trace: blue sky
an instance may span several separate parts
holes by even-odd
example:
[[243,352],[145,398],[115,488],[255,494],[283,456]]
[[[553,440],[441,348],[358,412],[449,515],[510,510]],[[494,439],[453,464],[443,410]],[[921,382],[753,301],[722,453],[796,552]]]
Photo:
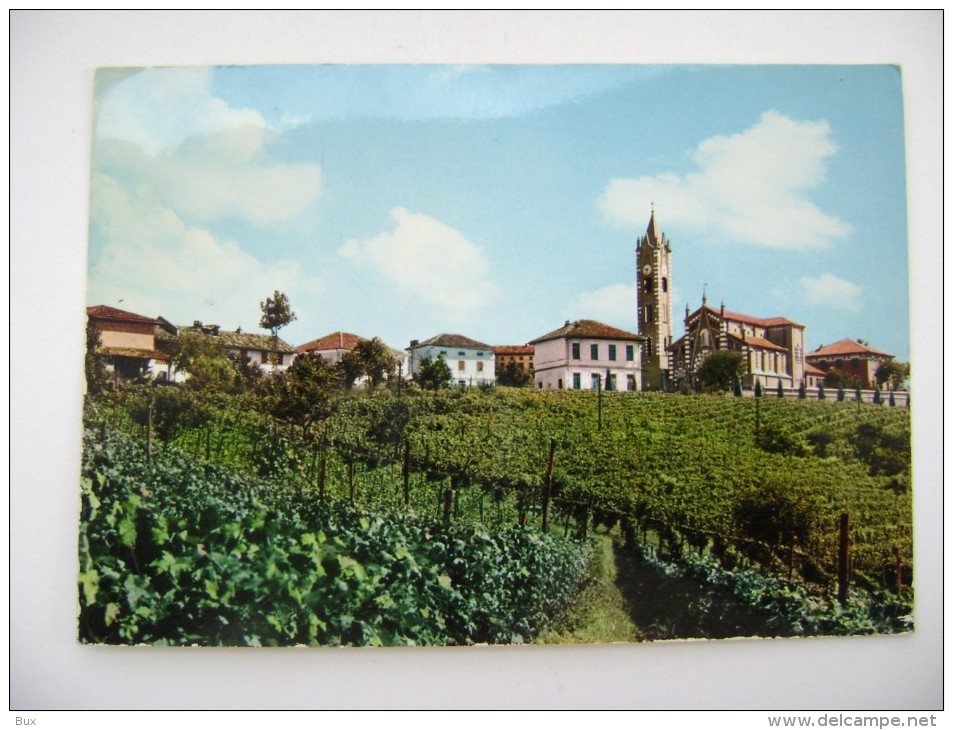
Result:
[[298,318],[281,336],[296,345],[339,329],[381,338],[396,348],[441,332],[457,332],[495,345],[524,343],[575,318],[592,318],[635,331],[634,250],[654,204],[657,220],[672,242],[675,337],[686,306],[698,307],[704,287],[710,303],[755,316],[784,316],[806,324],[809,350],[845,337],[862,338],[906,361],[910,355],[901,71],[891,66],[321,66],[107,69],[97,75],[93,149],[88,304],[108,304],[185,324],[197,318],[229,328],[257,329],[260,301],[277,289],[287,292]]

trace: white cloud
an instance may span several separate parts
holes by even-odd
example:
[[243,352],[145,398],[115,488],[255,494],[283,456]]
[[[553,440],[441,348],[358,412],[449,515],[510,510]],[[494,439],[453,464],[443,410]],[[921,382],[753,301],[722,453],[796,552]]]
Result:
[[148,68],[123,80],[105,91],[97,107],[96,136],[100,139],[118,139],[134,143],[149,154],[155,154],[172,149],[191,136],[219,132],[233,127],[250,126],[265,128],[265,120],[259,112],[249,109],[234,109],[210,94],[212,68],[189,67],[185,68]]
[[637,324],[637,287],[633,284],[623,284],[619,283],[606,286],[596,290],[580,293],[572,304],[564,312],[564,316],[569,319],[593,319],[608,324],[630,329]]
[[604,215],[616,224],[642,226],[653,203],[666,224],[679,226],[704,237],[782,249],[817,249],[826,247],[850,234],[851,226],[842,220],[824,213],[808,199],[807,194],[824,181],[827,160],[837,152],[828,123],[792,120],[775,111],[763,113],[756,125],[738,134],[715,136],[700,142],[693,155],[699,171],[683,175],[668,173],[631,179],[612,179],[598,202]]
[[488,279],[490,267],[483,249],[470,241],[455,229],[429,216],[398,207],[391,210],[391,216],[396,224],[394,230],[363,241],[351,239],[340,247],[339,253],[354,264],[370,268],[402,290],[448,312],[463,315],[473,313],[492,301],[500,289]]
[[89,304],[108,304],[150,316],[162,315],[176,323],[190,323],[194,318],[217,323],[229,329],[240,326],[247,330],[256,330],[260,315],[259,302],[276,289],[285,291],[293,303],[299,293],[313,293],[320,283],[303,276],[298,264],[290,261],[263,262],[241,249],[236,242],[216,236],[207,229],[186,224],[172,209],[145,203],[111,177],[94,174],[92,189],[93,211],[92,226],[97,243],[91,257],[88,299]]
[[814,306],[855,311],[860,308],[860,299],[863,289],[857,285],[828,272],[816,277],[801,277],[798,281],[798,285],[804,297]]

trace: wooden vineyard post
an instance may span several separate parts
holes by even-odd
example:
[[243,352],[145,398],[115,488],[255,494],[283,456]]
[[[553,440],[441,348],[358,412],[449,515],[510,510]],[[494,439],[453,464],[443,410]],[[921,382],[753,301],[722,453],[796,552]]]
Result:
[[840,516],[839,525],[838,575],[838,601],[844,606],[848,599],[848,589],[850,568],[849,563],[849,514],[845,512]]
[[403,480],[403,494],[405,507],[409,507],[410,503],[410,491],[409,487],[410,469],[410,443],[405,441],[403,452],[402,472]]
[[319,459],[318,472],[318,489],[319,499],[323,502],[325,498],[326,461],[326,453],[323,448]]
[[544,488],[542,507],[542,528],[543,532],[548,532],[549,514],[552,486],[552,482],[556,445],[555,439],[551,439],[549,456]]
[[453,490],[449,488],[445,488],[443,495],[443,523],[446,527],[450,525],[453,501]]
[[353,506],[355,499],[354,470],[354,460],[349,458],[348,463],[348,474],[349,496],[350,505]]
[[895,582],[896,590],[899,595],[902,591],[903,585],[903,573],[902,575],[903,565],[899,548],[894,545],[893,552],[895,563]]
[[153,402],[150,393],[150,399],[148,408],[147,427],[147,463],[151,464],[152,460],[153,444],[153,425],[154,411]]

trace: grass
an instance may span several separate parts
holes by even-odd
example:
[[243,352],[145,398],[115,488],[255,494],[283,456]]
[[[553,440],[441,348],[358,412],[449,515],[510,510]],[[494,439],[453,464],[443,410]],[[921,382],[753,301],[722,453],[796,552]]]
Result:
[[570,608],[555,620],[550,628],[540,634],[535,643],[544,644],[568,644],[630,642],[644,640],[633,621],[626,602],[617,585],[617,571],[612,538],[608,535],[598,534],[593,537],[593,556],[586,585]]

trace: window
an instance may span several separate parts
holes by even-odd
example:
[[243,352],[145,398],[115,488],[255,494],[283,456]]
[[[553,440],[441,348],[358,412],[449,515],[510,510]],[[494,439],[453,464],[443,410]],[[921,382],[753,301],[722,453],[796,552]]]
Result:
[[479,351],[475,354],[479,357],[483,357],[484,353]]
[[628,391],[635,391],[635,376],[630,374],[627,377],[627,387]]
[[598,348],[598,344],[590,344],[590,359],[594,360],[598,360],[599,358]]
[[667,292],[668,289],[667,284],[667,279],[668,278],[664,277],[661,280],[661,287],[663,292]]
[[653,283],[651,279],[647,278],[644,281],[644,291],[647,293],[651,293],[653,288]]
[[262,351],[261,356],[261,364],[267,364],[268,362],[268,353]]
[[573,390],[581,390],[581,373],[572,373]]
[[634,361],[634,345],[626,345],[626,361]]
[[572,358],[577,360],[581,359],[580,348],[580,343],[576,342],[577,343],[572,343]]
[[651,357],[653,354],[653,344],[651,338],[647,338],[645,342],[645,353],[647,357]]
[[459,361],[458,362],[458,371],[462,372],[463,371],[465,370],[465,365],[466,365],[465,361],[461,360]]
[[610,344],[608,347],[608,358],[611,362],[616,360],[616,345]]
[[483,372],[484,370],[484,363],[481,359],[481,361],[477,361],[476,366],[477,373],[478,372]]
[[563,380],[564,379],[560,378],[558,380],[558,389],[561,390],[563,389]]
[[645,304],[645,322],[650,323],[654,321],[653,316],[653,308],[652,304]]
[[466,353],[463,351],[458,351],[458,356],[461,357],[465,357]]
[[598,374],[591,374],[591,388],[595,390],[600,388],[600,380],[601,376]]

